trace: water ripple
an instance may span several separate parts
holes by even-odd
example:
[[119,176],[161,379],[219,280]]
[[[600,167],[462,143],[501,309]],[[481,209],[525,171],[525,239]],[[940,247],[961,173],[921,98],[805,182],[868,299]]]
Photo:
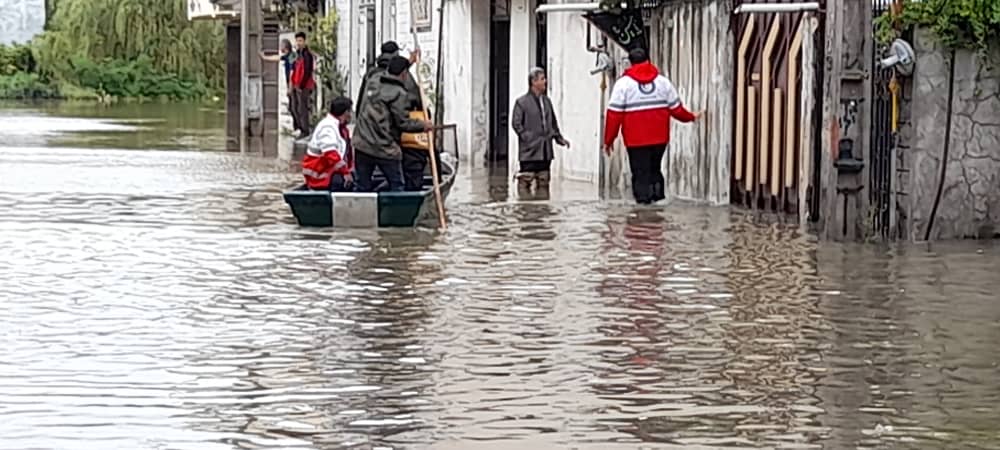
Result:
[[220,154],[102,150],[0,148],[0,417],[0,449],[452,448],[456,449],[961,448],[996,448],[998,362],[994,346],[1000,336],[996,248],[968,244],[890,248],[819,245],[795,227],[770,224],[730,210],[676,204],[663,208],[636,208],[621,202],[564,201],[519,203],[489,202],[460,187],[449,203],[452,225],[443,235],[424,230],[340,231],[299,229],[291,222],[279,191],[297,178],[282,162]]

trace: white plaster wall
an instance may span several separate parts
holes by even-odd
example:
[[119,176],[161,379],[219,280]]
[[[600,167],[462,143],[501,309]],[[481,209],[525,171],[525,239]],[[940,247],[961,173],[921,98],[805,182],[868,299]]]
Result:
[[[488,2],[477,0],[445,0],[443,48],[441,57],[444,119],[445,123],[456,124],[461,158],[464,164],[482,165],[489,139],[489,102],[488,98],[490,6]],[[334,0],[341,19],[338,29],[338,38],[343,50],[338,53],[338,64],[342,67],[347,84],[347,91],[352,98],[356,97],[366,65],[364,27],[357,0]],[[394,30],[382,29],[385,23],[381,17],[375,18],[378,25],[379,46],[384,40],[393,39],[404,49],[404,54],[415,47],[411,24],[411,0],[395,0],[395,8],[379,7],[379,13],[394,15]],[[414,69],[411,74],[415,75],[418,69],[431,80],[430,101],[434,102],[438,53],[438,31],[442,21],[439,12],[442,0],[432,0],[431,7],[433,11],[431,30],[416,33],[422,53],[422,67]]]
[[[489,2],[469,0],[448,0],[444,9],[444,34],[442,38],[441,66],[443,73],[440,87],[436,86],[436,72],[438,65],[438,34],[441,21],[439,9],[441,5],[440,0],[431,3],[434,12],[431,31],[417,33],[424,67],[418,68],[433,81],[429,92],[431,103],[435,102],[434,91],[439,88],[443,90],[444,123],[456,124],[462,163],[477,165],[481,163],[485,147],[488,143],[488,78],[489,56]],[[411,12],[410,0],[397,0],[396,27],[396,41],[406,50],[414,48],[413,37],[410,24]]]
[[472,86],[471,67],[472,47],[469,41],[472,31],[472,1],[451,1],[445,8],[446,24],[442,56],[444,60],[442,83],[444,102],[443,109],[445,122],[457,124],[456,133],[460,144],[459,155],[461,160],[468,161],[472,153],[469,148],[472,104]]
[[[278,155],[279,159],[288,160],[292,159],[293,155],[294,133],[293,119],[289,111],[288,82],[284,69],[283,63],[279,61],[277,64],[279,76],[278,95]],[[285,32],[279,34],[279,47],[282,40],[287,39],[294,43],[294,32]]]
[[[549,92],[563,135],[571,144],[571,149],[556,146],[553,175],[560,178],[588,182],[597,185],[600,173],[601,141],[600,131],[604,113],[601,102],[600,75],[590,75],[590,71],[595,65],[595,55],[587,50],[586,32],[587,23],[580,13],[551,13],[547,19],[547,70],[549,81]],[[523,93],[527,84],[526,75],[517,77],[521,83],[518,95]],[[607,93],[614,81],[609,80]]]
[[[535,64],[536,35],[535,16],[536,0],[511,0],[510,19],[509,104],[511,111],[517,98],[525,93],[527,89],[527,75],[529,71]],[[508,170],[511,175],[516,174],[518,169],[518,137],[510,127],[508,133]],[[509,183],[509,195],[513,199],[516,195],[514,183]]]
[[[491,15],[489,2],[473,0],[471,23],[471,58],[469,63],[471,70],[471,91],[469,95],[471,100],[470,121],[467,127],[468,131],[467,141],[461,141],[466,144],[466,152],[469,156],[469,162],[476,167],[483,166],[490,139],[490,125],[489,121],[490,101],[489,97],[490,37]],[[446,58],[445,63],[449,62]]]
[[328,0],[327,5],[327,11],[335,10],[338,16],[337,41],[337,65],[344,79],[344,87],[345,91],[349,97],[353,97],[358,86],[354,82],[352,70],[352,34],[350,25],[352,21],[356,21],[356,17],[353,13],[351,6],[351,0]]
[[361,79],[365,73],[367,60],[366,51],[367,34],[365,32],[365,19],[362,15],[362,11],[360,7],[360,0],[350,0],[351,20],[338,24],[338,29],[348,27],[351,36],[349,48],[350,58],[348,73],[345,78],[350,80],[350,88],[351,98],[356,100],[357,91],[360,87]]
[[671,142],[662,168],[666,174],[668,195],[720,205],[729,204],[730,168],[733,107],[731,100],[734,91],[733,76],[733,40],[729,29],[731,8],[727,0],[701,0],[671,4],[661,9],[650,24],[651,32],[651,59],[674,83],[686,107],[692,111],[705,110],[705,116],[693,123],[687,124],[674,120],[671,125]]

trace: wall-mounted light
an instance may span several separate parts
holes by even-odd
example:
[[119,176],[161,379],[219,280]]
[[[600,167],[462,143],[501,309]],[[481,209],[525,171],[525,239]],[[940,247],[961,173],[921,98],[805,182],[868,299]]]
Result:
[[896,71],[902,75],[907,76],[912,75],[915,63],[915,53],[911,45],[902,39],[896,39],[890,46],[887,52],[889,56],[881,60],[879,63],[880,68],[885,69],[895,67]]

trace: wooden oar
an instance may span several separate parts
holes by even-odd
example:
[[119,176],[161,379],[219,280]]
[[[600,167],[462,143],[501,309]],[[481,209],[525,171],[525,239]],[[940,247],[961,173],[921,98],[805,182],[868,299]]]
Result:
[[[428,150],[429,152],[429,162],[431,166],[433,189],[438,212],[440,228],[443,230],[447,228],[443,199],[441,194],[436,155],[435,148],[435,138],[433,130],[428,132],[429,142]],[[420,93],[421,101],[426,121],[430,118],[428,107],[428,97],[422,84],[420,78],[420,72],[419,67],[416,68],[417,78],[417,83]],[[415,48],[419,51],[419,44],[417,35],[414,31],[413,35]],[[419,64],[419,58],[414,64]]]

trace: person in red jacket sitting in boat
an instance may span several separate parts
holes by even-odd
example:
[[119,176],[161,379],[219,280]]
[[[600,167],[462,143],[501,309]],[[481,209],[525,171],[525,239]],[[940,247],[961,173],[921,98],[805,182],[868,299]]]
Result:
[[606,114],[604,144],[605,152],[610,155],[613,150],[613,144],[620,130],[627,150],[634,198],[640,204],[648,204],[665,199],[665,181],[661,167],[663,157],[670,139],[670,121],[672,117],[682,122],[692,122],[702,114],[689,112],[683,105],[674,85],[649,62],[647,52],[640,47],[630,51],[628,57],[631,65],[614,85]]
[[352,101],[345,97],[337,97],[331,103],[329,113],[316,127],[308,143],[306,152],[302,161],[302,170],[307,186],[313,190],[328,190],[332,192],[348,191],[352,188],[353,152],[350,143],[350,135],[347,126],[351,120]]

